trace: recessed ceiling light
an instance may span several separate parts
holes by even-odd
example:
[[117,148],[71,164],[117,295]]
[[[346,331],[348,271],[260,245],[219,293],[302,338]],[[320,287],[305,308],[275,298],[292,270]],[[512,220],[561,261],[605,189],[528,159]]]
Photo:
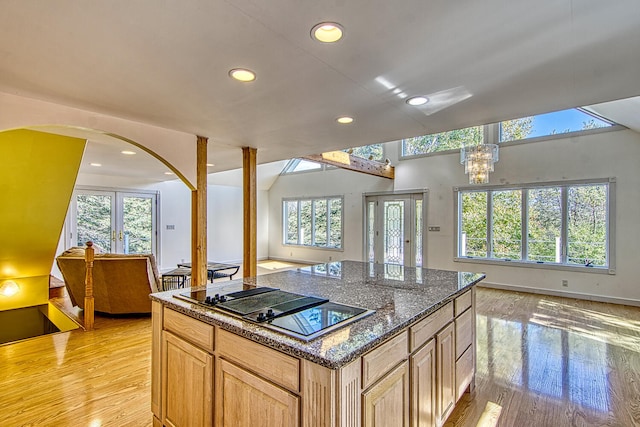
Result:
[[311,33],[312,38],[318,41],[325,43],[331,43],[335,42],[339,40],[343,37],[343,28],[340,24],[333,22],[323,22],[316,25],[312,28]]
[[99,163],[90,163],[91,166],[97,167],[101,167],[103,165]]
[[410,105],[415,106],[420,106],[425,104],[430,100],[426,97],[422,96],[413,96],[415,97],[408,98],[405,102]]
[[163,174],[167,175],[174,175],[174,173],[169,171],[168,171]]
[[133,155],[137,154],[133,151],[125,150],[120,152],[123,154],[126,155]]
[[349,124],[353,122],[355,120],[351,117],[347,116],[343,116],[336,119],[337,122],[341,124]]
[[246,69],[240,68],[236,68],[229,71],[230,77],[242,82],[250,82],[256,80],[256,75],[253,71]]

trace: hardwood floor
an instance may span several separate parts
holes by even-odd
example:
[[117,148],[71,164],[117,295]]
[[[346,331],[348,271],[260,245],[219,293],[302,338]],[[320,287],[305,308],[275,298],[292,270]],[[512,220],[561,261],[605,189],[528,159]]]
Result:
[[151,426],[150,398],[151,318],[118,319],[96,316],[95,330],[88,332],[77,330],[40,337],[0,347],[0,358],[2,365],[0,372],[0,426]]
[[640,308],[561,298],[486,289],[480,288],[477,293],[477,372],[475,393],[464,395],[445,426],[476,426],[481,427],[504,426],[640,426]]
[[[485,289],[480,288],[477,294],[478,370],[475,393],[464,396],[447,422],[446,426],[640,426],[640,308]],[[0,426],[151,426],[150,379],[151,318],[109,318],[97,316],[95,330],[90,332],[79,330],[36,338],[0,347]]]

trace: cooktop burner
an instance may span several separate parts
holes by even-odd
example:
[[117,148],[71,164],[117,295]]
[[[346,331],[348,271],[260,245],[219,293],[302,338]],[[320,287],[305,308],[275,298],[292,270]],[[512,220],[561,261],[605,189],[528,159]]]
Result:
[[251,322],[258,323],[267,328],[307,341],[375,312],[358,307],[332,302],[327,299],[302,295],[267,287],[257,288],[224,294],[215,293],[215,289],[209,289],[183,293],[175,297],[215,310],[219,310],[242,318]]

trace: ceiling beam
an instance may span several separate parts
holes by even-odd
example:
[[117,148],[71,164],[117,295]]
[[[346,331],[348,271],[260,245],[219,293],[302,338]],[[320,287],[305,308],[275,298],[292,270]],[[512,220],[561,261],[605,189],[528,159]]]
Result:
[[387,163],[366,159],[341,151],[332,151],[319,154],[310,155],[301,157],[303,159],[319,163],[327,164],[341,168],[394,180],[394,167]]

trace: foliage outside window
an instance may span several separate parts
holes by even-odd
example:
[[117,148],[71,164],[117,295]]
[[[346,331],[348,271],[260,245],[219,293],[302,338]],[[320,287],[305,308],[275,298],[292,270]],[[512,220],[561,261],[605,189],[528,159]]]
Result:
[[484,137],[483,126],[477,126],[468,128],[455,130],[446,132],[409,138],[402,140],[402,156],[408,156],[419,155],[449,150],[459,149],[465,146],[474,146],[482,143]]
[[[290,159],[283,169],[281,175],[303,172],[320,171],[331,169],[336,167],[298,158]],[[363,158],[372,160],[383,161],[384,157],[384,153],[383,144],[374,144],[341,150],[345,152],[351,152],[352,155]]]
[[283,201],[283,243],[287,245],[293,245],[337,249],[342,249],[342,198],[337,197],[321,198],[288,199]]
[[610,249],[610,202],[614,183],[607,181],[564,184],[539,184],[514,188],[479,189],[459,190],[458,195],[458,257],[484,259],[498,261],[590,267],[611,268]]
[[[566,110],[514,119],[488,125],[488,129],[497,129],[498,138],[492,137],[493,143],[502,143],[540,137],[585,131],[614,126],[614,123],[600,117],[581,108],[574,108]],[[452,131],[409,138],[402,140],[402,157],[416,156],[451,150],[457,150],[465,146],[474,146],[483,143],[484,135],[484,126],[477,126]]]
[[383,161],[384,157],[384,153],[383,144],[373,144],[369,145],[363,146],[342,150],[342,151],[349,152],[353,155],[359,157],[372,160]]
[[77,229],[75,246],[83,247],[87,241],[91,241],[102,250],[108,252],[112,252],[111,241],[112,230],[111,215],[112,204],[111,197],[107,196],[91,194],[79,194],[76,199],[77,201]]
[[612,122],[607,121],[580,108],[570,109],[537,115],[500,122],[499,142],[506,142],[526,139],[531,138],[563,134],[613,126]]
[[[96,190],[94,195],[81,193],[75,196],[76,208],[75,214],[76,234],[74,245],[84,246],[87,241],[92,241],[95,247],[102,251],[109,252],[121,251],[126,254],[132,254],[151,253],[153,242],[153,222],[152,217],[154,213],[153,207],[154,199],[147,197],[140,197],[133,195],[126,195],[118,199],[120,204],[114,207],[115,196],[111,194],[100,194]],[[120,233],[121,248],[116,247],[114,234],[118,225],[112,223],[113,210],[121,214],[122,229]]]

